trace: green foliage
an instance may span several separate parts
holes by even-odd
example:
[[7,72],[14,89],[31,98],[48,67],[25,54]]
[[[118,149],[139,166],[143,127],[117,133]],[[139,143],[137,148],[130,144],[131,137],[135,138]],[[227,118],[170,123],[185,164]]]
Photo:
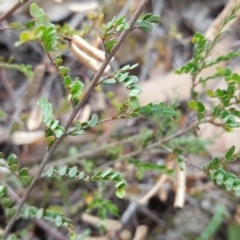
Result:
[[154,163],[144,162],[143,162],[138,159],[130,159],[129,162],[135,166],[137,171],[137,175],[139,179],[142,179],[147,171],[154,171],[163,173],[167,174],[171,174],[173,171],[172,169],[168,169],[167,170],[166,165],[159,165]]
[[95,198],[88,206],[87,211],[90,212],[96,210],[97,212],[97,216],[101,218],[101,219],[105,219],[108,217],[108,213],[109,214],[116,217],[117,215],[118,217],[118,210],[117,206],[110,201],[111,200],[106,200],[102,198]]
[[219,158],[215,157],[209,163],[204,166],[204,170],[207,175],[209,179],[216,183],[218,185],[224,185],[226,189],[226,190],[230,191],[233,190],[237,196],[240,196],[240,179],[234,174],[230,173],[225,170],[224,169],[224,164],[235,161],[240,155],[240,151],[236,152],[235,151],[235,146],[230,147],[225,155],[224,159],[220,160]]
[[65,129],[60,125],[59,124],[59,120],[54,120],[53,117],[53,111],[52,106],[48,101],[46,98],[41,98],[38,102],[38,106],[42,109],[43,119],[43,121],[45,129],[45,136],[48,148],[49,147],[51,147],[54,142],[57,139],[55,138],[59,138],[65,133]]
[[[0,163],[0,167],[4,167],[8,169],[18,180],[20,180],[21,183],[23,187],[25,187],[29,186],[32,180],[32,176],[29,175],[29,171],[28,168],[24,167],[25,168],[20,168],[18,162],[17,156],[15,154],[11,154],[5,161],[5,163]],[[1,152],[2,158],[4,158],[4,156]]]
[[[21,212],[21,217],[27,219],[33,218],[34,219],[44,219],[55,222],[56,227],[58,227],[62,226],[66,228],[67,228],[72,231],[73,227],[72,225],[72,221],[64,216],[62,213],[49,209],[38,208],[34,206],[25,206],[23,210]],[[11,218],[15,211],[14,204],[14,202],[8,195],[6,186],[0,185],[0,202],[3,207],[4,207],[6,216]]]
[[[202,34],[196,33],[193,38],[194,52],[192,60],[175,73],[180,74],[190,74],[192,80],[191,99],[188,103],[188,111],[194,111],[197,116],[197,128],[201,123],[208,122],[219,125],[229,132],[239,127],[240,112],[237,107],[240,102],[238,91],[240,83],[240,75],[233,72],[229,67],[223,68],[217,65],[222,62],[227,62],[238,57],[240,52],[234,51],[216,58],[209,59],[212,50],[224,33],[224,28],[229,21],[236,17],[236,13],[240,8],[238,3],[224,20],[212,42],[208,41]],[[179,123],[182,115],[175,104],[157,103],[151,103],[141,107],[137,97],[143,91],[137,86],[138,77],[130,74],[132,70],[136,68],[138,64],[124,66],[118,70],[113,71],[110,75],[101,77],[96,85],[103,84],[107,85],[114,84],[121,84],[126,90],[129,98],[119,106],[116,115],[112,117],[112,120],[120,118],[147,117],[151,116],[155,125],[153,129],[142,128],[135,147],[146,148],[150,141],[161,139],[170,133],[176,133],[179,129]],[[74,108],[79,105],[83,97],[84,83],[77,78],[73,80],[69,74],[71,69],[64,66],[62,58],[58,54],[53,61],[49,52],[62,49],[59,34],[69,35],[77,33],[68,26],[58,27],[51,23],[48,17],[34,2],[30,7],[31,20],[26,23],[13,22],[8,27],[15,30],[21,30],[20,41],[16,45],[36,40],[40,42],[43,48],[56,68],[66,90],[68,99]],[[47,170],[41,177],[46,178],[55,178],[60,179],[61,183],[67,178],[89,182],[105,183],[110,181],[115,184],[116,194],[120,199],[125,196],[126,182],[120,173],[110,169],[94,173],[96,165],[88,159],[81,162],[85,171],[79,171],[78,166],[71,166],[53,167]],[[44,129],[48,150],[55,142],[57,138],[63,138],[70,135],[72,136],[81,135],[86,131],[105,121],[99,121],[99,116],[93,113],[89,121],[83,122],[75,121],[67,131],[53,117],[53,108],[46,98],[40,98],[37,105],[42,109]],[[233,190],[237,196],[240,196],[240,179],[235,175],[227,171],[226,164],[236,160],[240,153],[233,145],[226,153],[225,157],[221,160],[215,156],[209,163],[204,166],[204,171],[210,180],[220,186],[224,186],[229,191]],[[137,28],[149,32],[153,29],[153,24],[160,23],[160,16],[147,13],[140,17],[131,30],[125,17],[114,18],[103,26],[102,39],[106,54],[109,54],[117,42],[116,36],[125,30],[131,31]],[[165,149],[171,148],[168,152],[172,153],[181,170],[183,170],[183,164],[186,160],[182,153],[200,153],[206,150],[206,142],[191,134],[174,138],[167,142]],[[25,218],[44,219],[54,222],[57,227],[65,227],[69,229],[71,239],[82,239],[89,234],[89,230],[81,236],[75,236],[71,221],[53,207],[50,209],[38,208],[34,206],[24,206],[20,216]],[[25,188],[33,181],[28,168],[19,168],[16,155],[12,154],[0,166],[8,168],[11,174],[17,178]],[[195,88],[199,83],[204,85],[209,81],[220,77],[223,78],[227,85],[226,89],[206,90],[207,97],[219,100],[209,110],[202,99],[202,95],[196,92]],[[93,200],[88,206],[88,211],[97,211],[97,215],[105,220],[109,215],[118,216],[118,209],[111,201],[98,197]],[[167,174],[171,174],[173,170],[167,169],[165,165],[159,165],[152,162],[143,162],[138,159],[126,159],[136,167],[138,177],[142,178],[148,170]],[[217,229],[221,222],[225,211],[222,207],[218,207],[215,215],[209,225],[201,235],[199,239],[209,239]],[[6,187],[0,184],[0,202],[4,209],[8,218],[13,217],[15,210],[14,201],[8,196]],[[33,77],[31,66],[8,63],[0,63],[0,67],[21,71],[29,78]],[[112,158],[118,158],[123,152],[123,146],[109,147],[106,152]],[[216,71],[213,75],[202,78],[198,78],[199,73],[204,69],[216,65]],[[17,239],[16,235],[11,235],[8,239]]]
[[101,37],[104,43],[104,45],[106,53],[109,53],[115,45],[117,41],[113,36],[129,28],[129,25],[124,16],[117,19],[116,18],[115,16],[112,20],[113,21],[108,22],[107,24],[103,25],[103,32]]
[[52,167],[45,172],[43,176],[46,177],[50,178],[58,176],[64,177],[77,178],[86,182],[101,181],[110,181],[114,182],[116,190],[116,194],[119,198],[123,198],[125,194],[126,183],[124,179],[122,177],[120,172],[116,172],[111,169],[111,168],[105,171],[98,171],[95,175],[91,176],[85,173],[85,171],[79,171],[77,167],[78,166],[70,167],[64,166],[62,167],[55,167],[57,168]]
[[144,15],[136,22],[135,27],[147,32],[151,32],[153,28],[153,24],[158,23],[162,22],[161,21],[160,17],[156,15],[151,14],[153,13],[149,13]]
[[57,31],[55,25],[51,23],[48,16],[44,13],[43,9],[39,8],[37,4],[33,3],[30,7],[30,14],[33,18],[32,20],[25,24],[25,28],[28,30],[23,31],[20,35],[20,39],[16,44],[16,46],[19,46],[20,44],[35,40],[39,40],[41,43],[46,52],[49,52],[57,49],[57,46],[59,38],[57,34]]
[[217,231],[221,224],[223,220],[224,216],[226,212],[226,210],[224,206],[220,205],[219,204],[216,208],[215,213],[212,219],[206,228],[201,234],[201,236],[197,239],[200,240],[207,240],[211,238],[216,231]]
[[22,72],[27,78],[31,80],[33,78],[34,74],[32,70],[32,67],[30,65],[18,64],[9,63],[5,63],[1,61],[0,62],[0,67],[5,69],[12,70],[16,70]]

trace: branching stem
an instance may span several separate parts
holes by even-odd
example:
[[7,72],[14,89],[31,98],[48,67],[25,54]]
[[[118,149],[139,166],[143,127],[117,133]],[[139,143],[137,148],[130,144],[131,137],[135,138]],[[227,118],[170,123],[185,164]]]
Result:
[[[107,67],[111,60],[118,50],[129,33],[131,32],[134,25],[140,15],[150,0],[142,0],[138,7],[132,16],[129,22],[129,29],[122,32],[118,39],[116,44],[103,63],[93,78],[83,97],[81,101],[72,112],[67,122],[65,127],[65,131],[67,131],[71,125],[80,109],[84,106],[92,92],[96,86],[106,67]],[[30,185],[26,190],[22,198],[17,206],[16,212],[6,227],[3,235],[1,240],[6,240],[9,234],[14,223],[17,219],[34,186],[35,186],[43,171],[45,166],[51,158],[53,154],[58,147],[66,135],[62,135],[61,137],[56,140],[52,147],[48,150],[43,159],[36,174],[33,179]],[[23,4],[18,3],[18,7],[13,9],[6,17],[6,14],[0,18],[0,22],[7,18],[10,15]],[[28,1],[26,0],[24,3]]]

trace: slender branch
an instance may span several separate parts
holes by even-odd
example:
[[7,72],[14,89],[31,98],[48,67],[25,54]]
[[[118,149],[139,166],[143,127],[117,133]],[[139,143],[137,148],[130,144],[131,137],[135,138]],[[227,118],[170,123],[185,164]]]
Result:
[[[72,112],[67,122],[65,127],[65,131],[67,131],[71,125],[80,109],[84,106],[88,99],[91,93],[94,89],[98,81],[111,60],[118,50],[127,36],[132,30],[136,21],[149,1],[150,0],[142,0],[141,4],[138,7],[132,16],[129,22],[129,29],[128,29],[121,33],[116,44],[103,63],[93,78],[83,97],[82,101],[80,102]],[[6,240],[14,223],[18,217],[25,203],[33,188],[37,182],[43,171],[45,166],[51,157],[62,141],[66,137],[63,135],[56,140],[52,147],[48,150],[41,163],[37,172],[30,185],[26,190],[22,198],[17,207],[16,211],[14,215],[6,227],[6,228],[2,237],[2,240]]]
[[12,28],[8,27],[2,27],[1,29],[0,27],[0,31],[7,30],[14,30]]
[[24,0],[22,3],[18,0],[18,2],[10,9],[4,14],[0,17],[0,23],[2,22],[11,16],[12,16],[12,14],[16,11],[23,5],[29,1],[30,0]]
[[145,148],[141,148],[132,152],[129,153],[121,156],[121,157],[116,160],[112,162],[108,162],[102,165],[101,164],[101,168],[107,167],[112,164],[114,163],[123,161],[139,154],[145,151],[145,150],[149,150],[157,147],[162,145],[163,143],[167,142],[172,139],[183,134],[194,127],[195,125],[195,121],[193,121],[193,123],[187,127],[183,129],[181,129],[175,133],[165,138],[154,143],[150,144]]
[[[203,171],[203,168],[198,166],[199,165],[196,165],[190,161],[188,160],[190,159],[188,159],[182,155],[179,155],[180,158],[188,165],[190,165],[198,169],[199,170]],[[173,153],[172,149],[170,149],[166,146],[162,144],[161,146],[170,153]]]

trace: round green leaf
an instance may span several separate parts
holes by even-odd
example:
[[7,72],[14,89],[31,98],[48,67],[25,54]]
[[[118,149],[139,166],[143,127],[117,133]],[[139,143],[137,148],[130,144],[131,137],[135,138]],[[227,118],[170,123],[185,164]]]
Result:
[[141,113],[139,114],[146,115],[153,113],[152,112],[152,108],[149,106],[144,106],[142,107],[141,107],[139,112]]
[[42,218],[44,213],[44,209],[42,208],[38,210],[36,214],[36,218],[39,219],[41,219]]
[[76,176],[78,172],[78,168],[75,166],[71,168],[70,168],[68,172],[69,177],[73,177],[72,178]]
[[67,172],[68,168],[67,170],[67,166],[63,166],[58,169],[58,174],[61,176],[65,176]]
[[166,107],[165,107],[163,112],[163,116],[167,118],[173,117],[175,115],[175,111],[172,107],[168,106]]
[[227,152],[225,155],[225,158],[229,158],[230,157],[234,154],[235,148],[234,144]]
[[151,32],[153,28],[152,24],[150,22],[143,20],[139,20],[138,22],[137,20],[136,26],[142,30],[144,31]]
[[216,182],[219,186],[220,185],[223,183],[224,178],[224,174],[222,173],[218,173],[216,177],[215,176]]
[[91,120],[89,122],[89,126],[92,127],[96,126],[98,122],[99,119],[97,114],[93,114]]
[[48,169],[44,175],[48,177],[52,177],[54,174],[54,167],[52,167]]
[[30,15],[34,18],[36,18],[45,13],[44,12],[41,8],[40,9],[36,3],[32,3],[34,4],[31,4],[30,9]]
[[62,216],[58,215],[55,219],[55,225],[58,227],[62,226],[63,222],[62,220]]
[[64,76],[64,85],[67,86],[71,85],[72,84],[72,80],[70,76],[66,76],[65,78]]
[[152,114],[155,116],[162,116],[164,111],[164,107],[160,104],[156,104],[152,106]]
[[119,198],[124,198],[125,194],[125,189],[121,188],[118,188],[116,191],[116,196]]
[[191,100],[188,104],[188,105],[190,109],[195,109],[193,110],[197,109],[197,102],[195,100]]
[[132,97],[139,95],[142,91],[141,90],[141,89],[135,86],[131,86],[129,90],[129,96]]
[[226,189],[229,191],[232,190],[234,181],[233,180],[232,178],[228,178],[225,182]]

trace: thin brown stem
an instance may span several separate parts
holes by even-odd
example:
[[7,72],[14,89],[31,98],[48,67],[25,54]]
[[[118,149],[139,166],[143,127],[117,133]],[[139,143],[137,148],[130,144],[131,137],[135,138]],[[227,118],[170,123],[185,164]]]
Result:
[[11,16],[12,16],[12,14],[16,11],[23,5],[29,1],[30,0],[24,0],[22,3],[19,1],[10,9],[4,14],[0,17],[0,23],[2,22]]
[[120,162],[126,160],[143,152],[147,150],[150,150],[157,147],[162,145],[162,144],[167,142],[174,138],[183,134],[191,129],[195,126],[195,120],[192,124],[187,127],[183,129],[181,129],[175,133],[165,138],[154,143],[150,144],[145,148],[141,148],[132,152],[129,153],[122,156],[116,160],[112,162],[108,162],[102,165],[101,164],[101,168],[107,167],[112,164],[118,162]]
[[[107,67],[111,60],[118,50],[127,36],[129,34],[138,18],[149,1],[150,0],[142,0],[138,7],[132,16],[129,22],[129,29],[122,32],[118,39],[116,44],[103,63],[93,78],[83,97],[82,101],[80,102],[72,112],[67,122],[65,127],[65,131],[67,131],[71,125],[80,109],[84,106],[95,87],[98,81],[102,75],[106,67]],[[37,172],[32,181],[30,185],[26,190],[24,194],[17,207],[16,211],[14,215],[7,225],[1,240],[6,240],[14,223],[18,217],[25,203],[33,188],[37,182],[41,175],[43,171],[45,166],[51,157],[62,141],[66,135],[62,135],[61,137],[56,140],[52,147],[48,150],[41,163]]]
[[[180,158],[188,165],[190,165],[197,169],[201,171],[203,171],[203,168],[198,166],[198,165],[195,164],[190,161],[188,160],[190,159],[188,159],[182,155],[179,155]],[[172,149],[170,149],[166,146],[163,144],[161,146],[170,153],[173,153]]]

